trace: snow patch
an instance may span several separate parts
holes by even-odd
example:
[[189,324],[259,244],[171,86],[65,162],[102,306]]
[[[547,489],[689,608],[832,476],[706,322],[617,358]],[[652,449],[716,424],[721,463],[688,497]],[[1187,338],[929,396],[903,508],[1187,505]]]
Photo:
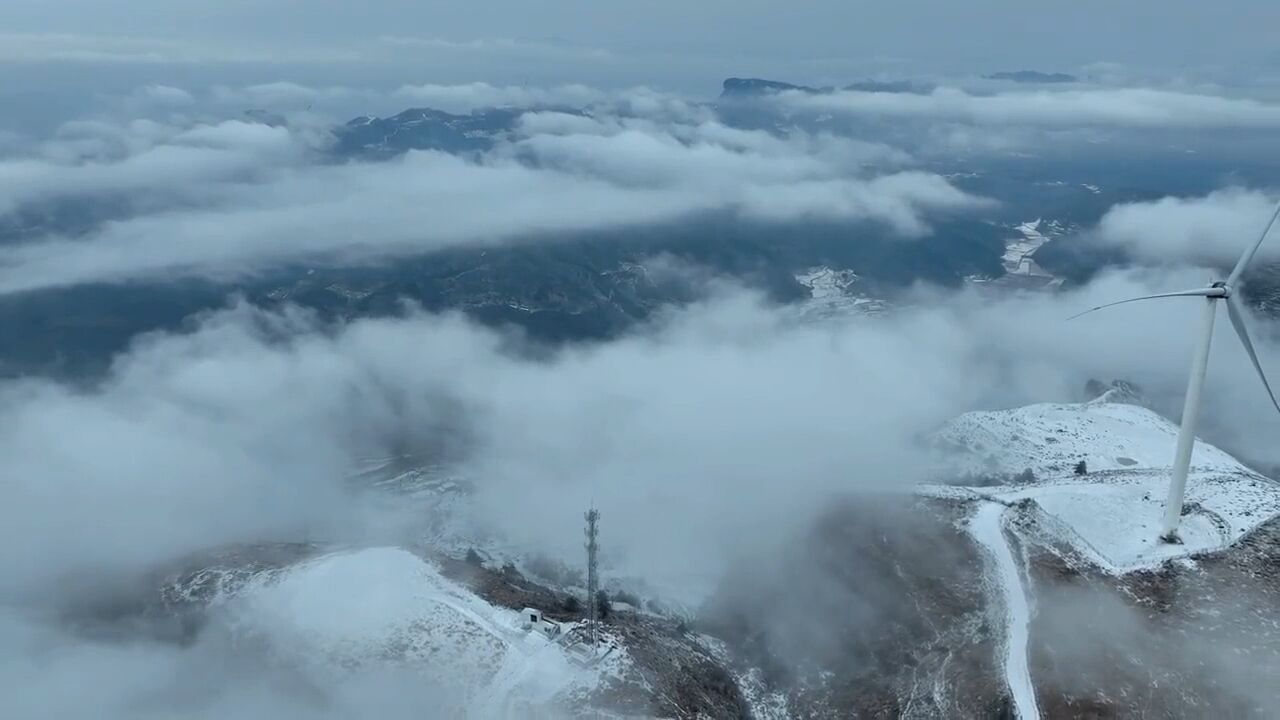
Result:
[[858,315],[875,315],[883,313],[887,308],[885,302],[857,293],[853,290],[860,277],[850,270],[835,270],[826,266],[818,266],[796,275],[797,282],[810,290],[810,299],[798,305],[797,317],[803,321],[814,321]]
[[1054,277],[1034,262],[1033,255],[1038,249],[1050,240],[1050,236],[1044,233],[1057,234],[1063,230],[1056,221],[1045,222],[1038,218],[1015,226],[1019,236],[1006,241],[1006,249],[1001,259],[1007,274],[1049,278]]

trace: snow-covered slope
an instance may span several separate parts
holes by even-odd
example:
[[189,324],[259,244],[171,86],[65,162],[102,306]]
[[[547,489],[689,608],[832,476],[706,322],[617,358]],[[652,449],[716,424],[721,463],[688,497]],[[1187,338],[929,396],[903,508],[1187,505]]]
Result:
[[446,678],[459,703],[476,717],[527,717],[526,712],[542,709],[571,690],[594,687],[596,674],[572,663],[562,645],[521,627],[518,612],[493,606],[463,587],[443,577],[433,565],[405,549],[380,547],[330,554],[257,576],[216,600],[237,633],[265,642],[277,656],[296,666],[338,682],[350,668],[381,664],[419,673],[426,683]]
[[[1170,466],[1178,428],[1155,412],[1137,405],[1094,401],[1080,404],[1036,404],[1008,410],[967,413],[947,423],[936,436],[941,442],[957,451],[944,458],[947,466],[962,473],[983,474],[998,472],[1018,473],[1030,467],[1037,478],[1046,479],[1072,474],[1079,461],[1084,460],[1089,471],[1162,468]],[[1226,453],[1203,442],[1198,442],[1193,453],[1192,467],[1203,472],[1246,473],[1250,471]]]
[[[971,488],[923,488],[927,494],[978,496],[1005,504],[1031,501],[1043,526],[1107,571],[1122,572],[1157,565],[1165,560],[1229,546],[1262,523],[1280,513],[1280,486],[1251,470],[1221,450],[1200,440],[1195,445],[1179,546],[1157,540],[1178,427],[1144,406],[1098,401],[1079,404],[1039,404],[1009,410],[967,413],[946,424],[937,434],[942,466],[954,477],[971,480]],[[1078,462],[1085,461],[1085,475],[1075,473]],[[1018,477],[1030,468],[1034,478]]]

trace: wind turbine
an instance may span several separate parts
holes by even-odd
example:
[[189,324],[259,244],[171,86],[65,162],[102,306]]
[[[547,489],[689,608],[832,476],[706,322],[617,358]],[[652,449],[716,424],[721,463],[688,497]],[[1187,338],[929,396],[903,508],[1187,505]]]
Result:
[[1202,309],[1200,331],[1195,348],[1176,447],[1172,478],[1165,507],[1160,539],[1169,543],[1179,542],[1177,532],[1181,516],[1186,485],[1195,437],[1196,422],[1205,378],[1218,302],[1225,304],[1229,318],[1239,338],[1274,406],[1280,412],[1280,406],[1263,371],[1245,326],[1243,313],[1234,295],[1234,288],[1250,262],[1280,217],[1279,204],[1260,236],[1243,254],[1225,281],[1213,282],[1208,287],[1133,298],[1097,306],[1078,314],[1074,318],[1108,307],[1143,300],[1178,297],[1201,297],[1206,299]]

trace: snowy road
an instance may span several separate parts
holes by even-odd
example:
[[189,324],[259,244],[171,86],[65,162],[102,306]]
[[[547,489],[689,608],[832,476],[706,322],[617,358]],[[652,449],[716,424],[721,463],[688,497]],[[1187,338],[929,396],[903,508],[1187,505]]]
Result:
[[1003,515],[1007,507],[993,502],[982,503],[968,525],[968,531],[988,552],[994,562],[991,575],[1003,595],[1006,623],[1004,646],[1003,669],[1017,715],[1023,720],[1039,719],[1040,715],[1028,663],[1030,611],[1020,569],[1003,532]]

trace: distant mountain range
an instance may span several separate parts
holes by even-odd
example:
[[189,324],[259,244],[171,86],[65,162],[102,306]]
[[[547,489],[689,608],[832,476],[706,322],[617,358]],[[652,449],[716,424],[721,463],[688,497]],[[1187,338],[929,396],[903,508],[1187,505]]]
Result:
[[996,72],[983,77],[987,79],[1009,81],[1019,83],[1050,84],[1079,82],[1076,77],[1065,73],[1046,73],[1030,70]]
[[513,129],[523,110],[500,108],[483,109],[469,114],[455,114],[427,108],[413,108],[387,118],[367,116],[354,119],[335,129],[336,143],[332,151],[342,157],[389,157],[411,150],[435,150],[452,153],[488,150],[497,138]]
[[[838,90],[862,92],[928,94],[938,87],[932,83],[905,79],[891,80],[860,80],[840,87],[832,86],[815,87],[768,79],[732,77],[725,80],[722,87],[722,98],[758,97],[790,91],[814,94],[834,93]],[[1057,84],[1079,82],[1077,77],[1063,73],[1047,73],[1031,70],[998,71],[982,77],[986,79],[1031,84]]]
[[814,94],[831,93],[838,90],[868,92],[921,94],[931,92],[936,86],[930,84],[907,80],[882,81],[874,80],[858,81],[842,87],[826,86],[818,88],[778,81],[755,78],[729,78],[723,81],[721,99],[754,98],[787,91],[795,91]]

